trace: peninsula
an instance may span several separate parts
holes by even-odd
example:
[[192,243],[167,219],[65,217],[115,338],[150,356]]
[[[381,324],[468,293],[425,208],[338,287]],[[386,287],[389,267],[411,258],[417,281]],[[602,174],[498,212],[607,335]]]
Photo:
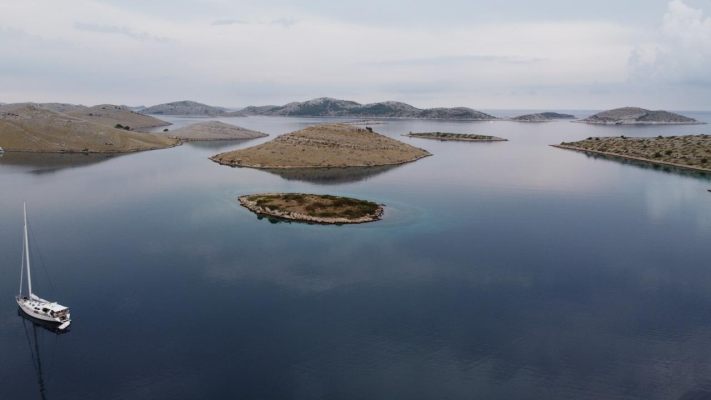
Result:
[[510,119],[513,121],[520,122],[548,122],[556,120],[575,119],[575,116],[570,114],[565,114],[553,112],[545,112],[541,113],[528,114],[519,116]]
[[248,167],[266,169],[312,168],[355,167],[366,167],[401,164],[417,160],[432,154],[424,150],[382,135],[372,131],[345,124],[327,124],[313,126],[280,136],[268,142],[252,147],[215,155],[210,159],[220,164],[236,167]]
[[427,132],[415,133],[411,132],[403,136],[417,138],[430,139],[444,141],[455,141],[478,142],[495,142],[506,141],[508,139],[492,136],[473,134],[448,133],[446,132]]
[[565,142],[552,147],[579,151],[587,153],[617,158],[640,161],[649,163],[699,171],[711,172],[711,135],[689,135],[685,136],[652,137],[640,138],[612,137],[590,138],[575,142]]
[[346,117],[369,118],[399,118],[422,119],[443,119],[489,121],[498,119],[488,114],[464,107],[420,109],[406,103],[390,101],[366,104],[362,104],[352,101],[324,97],[301,102],[294,102],[281,106],[251,106],[238,111],[243,115],[291,116],[304,117]]
[[192,124],[187,126],[170,132],[168,136],[185,141],[203,141],[226,140],[246,140],[269,136],[267,134],[260,132],[247,129],[218,121],[208,121]]
[[67,107],[67,113],[53,111],[51,106],[45,107],[40,104],[21,103],[0,106],[0,146],[7,152],[68,153],[119,153],[166,148],[179,144],[178,140],[161,135],[131,131],[108,126],[116,120],[103,116],[80,116],[71,114],[84,114],[87,110],[76,111],[78,106]]
[[625,107],[606,111],[599,113],[578,121],[583,123],[601,125],[678,125],[703,124],[695,119],[678,114],[661,110],[653,111],[635,107]]
[[321,224],[356,224],[376,221],[381,219],[384,211],[383,206],[373,202],[346,197],[327,195],[292,193],[267,193],[242,196],[238,198],[241,205],[260,216],[267,216],[287,220]]

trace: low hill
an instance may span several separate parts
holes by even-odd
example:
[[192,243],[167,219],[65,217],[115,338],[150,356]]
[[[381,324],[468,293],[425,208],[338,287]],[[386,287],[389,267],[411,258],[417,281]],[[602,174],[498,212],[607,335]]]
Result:
[[193,124],[170,132],[169,136],[186,141],[230,140],[241,140],[258,138],[268,136],[267,134],[260,132],[251,130],[217,121],[207,121]]
[[661,110],[653,111],[635,107],[625,107],[601,112],[579,121],[590,124],[615,125],[647,125],[680,124],[700,124],[697,120],[678,114]]
[[133,111],[126,106],[104,104],[91,107],[76,106],[60,112],[102,125],[110,127],[117,127],[127,130],[135,130],[139,131],[152,128],[171,125],[171,123],[146,115]]
[[495,120],[496,117],[468,108],[461,107],[451,108],[442,108],[420,109],[405,103],[391,101],[366,104],[362,104],[352,101],[329,98],[324,97],[302,102],[295,102],[280,106],[251,106],[239,111],[245,115],[295,116],[304,117],[357,117],[390,118],[437,119],[482,120]]
[[146,133],[132,132],[103,125],[75,116],[54,111],[35,104],[12,104],[0,106],[0,145],[5,151],[46,152],[120,153],[163,148],[173,146],[178,143],[176,139]]
[[344,124],[329,124],[309,127],[302,130],[280,136],[271,141],[249,148],[224,153],[211,157],[212,160],[224,165],[270,169],[291,168],[361,167],[402,164],[431,155],[429,152],[368,130]]
[[528,114],[519,116],[510,119],[518,122],[544,122],[556,120],[567,119],[575,119],[575,116],[570,114],[564,114],[552,112],[545,112],[541,113]]
[[162,115],[174,115],[197,116],[225,116],[235,114],[224,108],[212,106],[192,101],[180,101],[156,105],[142,109],[140,112],[143,114]]

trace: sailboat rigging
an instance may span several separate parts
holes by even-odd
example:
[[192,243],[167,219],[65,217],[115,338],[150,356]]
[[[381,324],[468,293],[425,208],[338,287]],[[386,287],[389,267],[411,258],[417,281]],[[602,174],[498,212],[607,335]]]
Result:
[[[24,214],[24,242],[20,280],[20,289],[16,299],[18,305],[25,314],[33,318],[40,320],[59,324],[57,329],[62,330],[66,329],[71,323],[70,312],[69,308],[54,302],[43,299],[32,292],[32,284],[30,259],[29,240],[26,203],[23,208]],[[24,272],[26,272],[27,288],[27,294],[23,296],[22,292],[23,286],[23,278]]]

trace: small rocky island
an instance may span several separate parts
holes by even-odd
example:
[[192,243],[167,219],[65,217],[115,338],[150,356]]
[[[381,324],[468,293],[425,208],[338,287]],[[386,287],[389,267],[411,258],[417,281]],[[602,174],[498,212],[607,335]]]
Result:
[[313,126],[297,131],[282,135],[268,142],[252,147],[219,154],[210,159],[223,165],[264,169],[334,168],[355,167],[368,167],[404,164],[431,155],[427,151],[379,134],[370,130],[344,124],[327,124]]
[[653,111],[635,107],[626,107],[606,111],[596,114],[576,122],[599,125],[680,125],[703,124],[695,119],[678,114],[661,110]]
[[177,129],[169,133],[168,136],[185,141],[205,141],[228,140],[245,140],[269,136],[267,134],[218,121],[207,121],[189,125],[185,127]]
[[381,219],[384,211],[383,206],[373,202],[346,197],[327,195],[292,193],[266,193],[241,196],[238,199],[241,205],[260,216],[264,216],[293,221],[322,224],[356,224],[376,221]]
[[492,136],[473,134],[448,133],[446,132],[423,132],[419,133],[411,132],[403,136],[416,138],[420,138],[444,141],[456,141],[479,142],[495,142],[506,141],[508,139]]
[[613,137],[599,137],[573,142],[564,142],[554,147],[619,158],[700,171],[711,171],[711,135],[686,135],[688,136],[648,137],[643,138]]
[[565,114],[553,112],[544,112],[542,113],[528,114],[515,117],[510,119],[513,121],[520,122],[548,122],[556,120],[575,119],[575,116],[570,114]]

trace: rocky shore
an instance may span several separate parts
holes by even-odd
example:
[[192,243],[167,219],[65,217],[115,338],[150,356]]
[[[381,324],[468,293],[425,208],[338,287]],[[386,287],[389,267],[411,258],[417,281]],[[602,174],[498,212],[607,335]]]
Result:
[[478,142],[493,142],[508,141],[508,139],[492,136],[473,134],[465,134],[441,132],[428,132],[416,133],[410,132],[410,133],[403,135],[408,137],[428,139],[443,141],[455,141]]
[[614,137],[592,138],[575,142],[564,142],[553,147],[584,152],[608,157],[639,161],[657,165],[662,165],[697,171],[711,172],[711,135],[689,135],[685,136],[653,137],[640,138]]
[[265,193],[263,194],[245,195],[237,198],[241,205],[260,216],[267,216],[279,219],[317,224],[359,224],[381,220],[384,210],[383,206],[369,201],[337,196],[295,193]]

